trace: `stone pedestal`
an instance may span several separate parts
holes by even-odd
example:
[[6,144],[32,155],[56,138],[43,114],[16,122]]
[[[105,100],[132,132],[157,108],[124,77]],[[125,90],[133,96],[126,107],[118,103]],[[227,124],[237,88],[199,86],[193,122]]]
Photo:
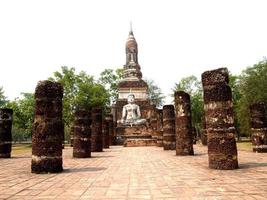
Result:
[[251,126],[251,139],[253,147],[253,151],[255,152],[262,153],[267,153],[267,122],[265,112],[266,107],[265,106],[264,102],[258,102],[256,103],[255,103],[250,106]]
[[88,110],[82,109],[78,109],[75,113],[74,129],[73,144],[73,157],[78,158],[87,158],[91,157],[91,126],[90,128],[92,121],[91,116],[91,112]]
[[209,71],[204,72],[202,75],[202,81],[204,92],[204,109],[205,113],[206,125],[208,136],[208,147],[209,163],[209,167],[215,169],[234,169],[238,168],[237,150],[236,146],[235,135],[234,119],[232,99],[232,94],[231,89],[228,84],[229,83],[228,70],[225,68],[220,68],[220,69]]
[[164,105],[163,108],[163,146],[164,150],[175,150],[176,143],[175,134],[175,119],[174,106],[172,105]]
[[126,147],[130,147],[147,146],[156,146],[157,142],[157,140],[153,138],[152,139],[153,131],[152,129],[145,126],[145,125],[142,125],[138,126],[134,126],[130,127],[120,126],[116,128],[117,136],[117,141],[120,141],[120,144],[122,144]]
[[62,140],[64,133],[64,125],[62,119],[62,107],[63,87],[58,83],[53,82],[49,81],[40,81],[37,86],[35,92],[35,112],[33,128],[32,141],[32,158],[31,169],[33,173],[52,173],[59,172],[63,170],[62,163]]
[[178,91],[176,92],[175,93],[175,103],[176,115],[175,119],[176,129],[176,155],[194,155],[193,146],[192,123],[191,120],[191,111],[190,98],[189,94],[186,93],[182,91]]
[[100,108],[96,108],[96,107],[92,109],[92,124],[91,141],[91,151],[94,152],[102,152],[103,150],[103,141],[102,124],[102,109]]
[[11,133],[12,127],[12,120],[13,110],[11,109],[4,108],[0,109],[0,158],[9,158],[11,157],[12,141],[12,131]]

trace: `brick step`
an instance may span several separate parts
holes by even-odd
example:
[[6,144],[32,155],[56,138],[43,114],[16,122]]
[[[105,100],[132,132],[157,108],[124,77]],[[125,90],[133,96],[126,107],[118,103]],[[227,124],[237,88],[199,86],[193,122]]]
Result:
[[150,146],[157,146],[157,140],[155,139],[149,139],[145,138],[141,139],[140,138],[138,139],[126,139],[124,142],[123,146],[126,147],[135,147]]

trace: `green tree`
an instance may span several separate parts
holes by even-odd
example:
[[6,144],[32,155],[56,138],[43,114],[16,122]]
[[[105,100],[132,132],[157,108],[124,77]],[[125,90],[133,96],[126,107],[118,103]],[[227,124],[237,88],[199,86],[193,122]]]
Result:
[[72,122],[74,118],[73,114],[76,107],[79,106],[89,109],[93,106],[99,106],[104,108],[108,105],[109,101],[109,94],[105,88],[100,84],[95,81],[93,77],[87,74],[83,71],[79,73],[75,73],[75,68],[71,68],[63,66],[60,71],[54,72],[54,76],[49,78],[50,80],[58,82],[62,84],[64,88],[63,107],[63,116],[65,124],[69,127]]
[[104,85],[107,90],[109,91],[111,100],[112,102],[117,100],[118,96],[118,82],[122,79],[123,69],[124,68],[117,68],[116,70],[110,69],[106,69],[102,72],[100,73],[99,84],[100,84]]
[[260,101],[267,103],[267,92],[266,88],[267,84],[267,60],[265,59],[263,60],[251,67],[249,67],[245,70],[244,70],[240,76],[238,81],[239,81],[238,85],[240,93],[240,99],[237,101],[236,106],[238,122],[240,123],[240,130],[242,135],[250,136],[250,123],[249,106],[253,103]]
[[4,92],[3,87],[0,87],[0,107],[1,107],[5,106],[8,101],[7,102],[5,95],[4,97]]
[[35,103],[33,94],[31,93],[22,93],[20,98],[14,98],[16,99],[7,103],[7,107],[12,108],[13,110],[13,124],[12,131],[13,139],[14,141],[19,140],[23,140],[28,139],[31,137],[34,114],[34,107]]
[[165,97],[162,92],[160,87],[158,87],[154,81],[150,79],[147,79],[145,80],[148,85],[148,96],[150,100],[151,98],[152,103],[157,107],[159,107],[163,106],[164,102],[164,99]]
[[190,96],[191,103],[192,121],[193,126],[195,126],[198,130],[201,126],[201,119],[204,112],[203,107],[204,109],[203,102],[203,94],[202,96],[203,91],[201,83],[196,77],[192,75],[181,79],[179,83],[175,83],[175,85],[173,89],[173,92],[178,91],[183,91],[187,92]]

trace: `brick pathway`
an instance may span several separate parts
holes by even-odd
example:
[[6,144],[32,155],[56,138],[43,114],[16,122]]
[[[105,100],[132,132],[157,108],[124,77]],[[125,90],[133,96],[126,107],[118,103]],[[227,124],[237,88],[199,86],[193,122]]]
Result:
[[19,155],[9,159],[0,159],[0,199],[62,199],[66,200],[71,199],[153,199],[227,199],[267,199],[267,154],[256,154],[251,152],[239,151],[239,157],[240,169],[232,171],[222,171],[212,170],[208,168],[206,148],[200,145],[194,145],[196,156],[180,157],[175,156],[175,151],[164,151],[158,147],[132,147],[124,148],[120,146],[114,146],[102,153],[92,153],[93,157],[86,159],[72,159],[72,148],[66,148],[64,151],[64,172],[59,174],[46,174],[38,175],[30,173],[31,154]]

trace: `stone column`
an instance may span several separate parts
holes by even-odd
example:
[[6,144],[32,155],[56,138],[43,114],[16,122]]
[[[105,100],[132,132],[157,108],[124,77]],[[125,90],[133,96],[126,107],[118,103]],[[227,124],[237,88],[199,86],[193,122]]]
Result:
[[77,109],[74,115],[75,116],[74,127],[73,146],[73,157],[80,158],[87,158],[91,157],[91,125],[92,121],[91,117],[91,113],[89,110],[83,109]]
[[105,119],[108,123],[108,127],[109,141],[109,146],[114,145],[114,140],[115,142],[114,135],[114,130],[113,115],[111,114],[107,114]]
[[62,106],[63,88],[61,84],[49,81],[40,81],[37,85],[35,92],[35,112],[33,128],[32,141],[32,160],[31,167],[32,173],[52,173],[59,172],[63,170],[62,163],[62,138],[64,134],[64,125],[62,119]]
[[164,150],[175,150],[175,119],[174,106],[172,105],[164,105],[163,108],[163,146]]
[[74,125],[71,125],[70,130],[70,146],[73,147],[74,133]]
[[207,132],[205,118],[206,117],[202,117],[202,124],[201,137],[201,141],[202,145],[207,146]]
[[231,89],[229,85],[228,86],[229,80],[228,70],[225,68],[222,68],[210,71],[207,71],[202,74],[202,81],[204,92],[204,105],[205,117],[208,139],[208,145],[209,167],[215,169],[234,169],[238,168],[237,150],[235,138],[234,116],[233,112],[232,95]]
[[175,92],[175,103],[176,115],[175,119],[176,129],[176,155],[194,155],[193,146],[192,124],[191,117],[191,111],[190,98],[189,94],[186,93],[182,91],[179,91]]
[[157,109],[156,117],[157,121],[157,146],[159,147],[163,147],[163,110],[161,109]]
[[102,125],[102,109],[98,107],[94,107],[92,110],[92,132],[91,137],[92,135],[91,142],[91,151],[94,152],[102,152],[103,150],[103,142]]
[[3,108],[1,109],[0,110],[0,158],[9,158],[11,157],[12,141],[12,131],[11,133],[12,127],[12,121],[13,109]]
[[254,152],[263,153],[267,153],[267,122],[265,112],[266,107],[265,106],[264,102],[258,102],[256,103],[255,103],[250,106],[251,126],[251,138]]
[[102,126],[103,142],[103,148],[109,148],[109,141],[110,143],[109,134],[109,123],[107,119],[105,118],[103,121]]

